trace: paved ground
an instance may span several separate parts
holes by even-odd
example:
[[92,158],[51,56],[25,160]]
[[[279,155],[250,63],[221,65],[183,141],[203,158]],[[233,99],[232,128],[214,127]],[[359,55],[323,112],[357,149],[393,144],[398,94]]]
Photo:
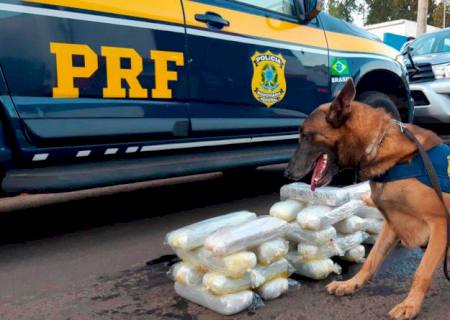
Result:
[[[219,319],[223,318],[203,308],[177,297],[173,290],[173,285],[167,278],[168,262],[160,257],[171,252],[162,244],[165,234],[170,230],[194,221],[240,209],[254,210],[260,214],[266,213],[273,202],[277,201],[279,187],[285,182],[281,176],[282,169],[277,167],[258,171],[254,174],[224,176],[215,174],[187,179],[172,179],[155,185],[149,189],[127,194],[109,196],[0,215],[0,320],[38,320],[131,319]],[[301,279],[302,287],[291,290],[285,297],[266,303],[265,307],[228,318],[233,319],[384,319],[388,311],[406,295],[412,275],[422,254],[420,250],[398,249],[392,255],[374,280],[353,297],[337,298],[327,295],[323,288],[332,278],[317,283]],[[439,269],[419,319],[450,319],[450,285],[445,282]],[[358,266],[344,268],[344,279],[356,271]]]

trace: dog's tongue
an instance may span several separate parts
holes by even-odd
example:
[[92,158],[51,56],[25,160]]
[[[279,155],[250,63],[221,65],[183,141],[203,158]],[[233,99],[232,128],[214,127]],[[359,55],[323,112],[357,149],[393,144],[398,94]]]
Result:
[[317,184],[323,177],[326,169],[327,163],[327,156],[326,154],[322,154],[318,159],[315,166],[312,176],[311,183],[311,191],[315,191]]

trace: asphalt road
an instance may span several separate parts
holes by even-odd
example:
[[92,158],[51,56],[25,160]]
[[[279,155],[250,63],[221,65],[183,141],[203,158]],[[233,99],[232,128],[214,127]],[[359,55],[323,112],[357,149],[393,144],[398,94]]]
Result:
[[[271,167],[249,174],[238,173],[229,175],[214,174],[155,182],[146,189],[129,193],[92,198],[0,215],[0,320],[26,320],[143,319],[220,319],[224,318],[184,300],[174,294],[173,284],[166,276],[168,262],[162,256],[171,254],[170,249],[163,245],[165,235],[168,231],[195,221],[237,210],[245,209],[266,215],[272,203],[278,200],[279,187],[284,183],[281,167]],[[422,255],[422,251],[398,248],[389,258],[375,279],[353,297],[335,298],[325,293],[324,286],[335,277],[319,282],[315,282],[299,279],[302,285],[279,299],[269,302],[263,307],[228,318],[233,319],[365,319],[384,319],[389,310],[407,295],[412,275]],[[445,282],[439,269],[419,319],[450,319],[450,285]],[[344,268],[343,278],[349,278],[360,266],[349,266]]]

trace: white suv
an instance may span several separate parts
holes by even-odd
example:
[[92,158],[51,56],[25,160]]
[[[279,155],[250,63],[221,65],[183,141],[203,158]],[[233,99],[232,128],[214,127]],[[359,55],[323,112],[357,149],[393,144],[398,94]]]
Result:
[[415,101],[415,118],[416,122],[425,123],[450,123],[450,27],[443,30],[423,35],[419,37],[408,45],[410,49],[411,56],[417,68],[415,69],[407,58],[406,62],[409,74],[411,94]]

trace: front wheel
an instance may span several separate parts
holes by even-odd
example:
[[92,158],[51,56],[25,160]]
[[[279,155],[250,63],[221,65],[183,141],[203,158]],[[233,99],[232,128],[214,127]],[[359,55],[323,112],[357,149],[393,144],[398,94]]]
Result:
[[399,112],[396,105],[390,97],[385,94],[381,92],[375,91],[367,91],[358,95],[356,99],[358,101],[369,105],[376,108],[383,108],[387,112],[391,114],[393,118],[400,121],[401,119]]

